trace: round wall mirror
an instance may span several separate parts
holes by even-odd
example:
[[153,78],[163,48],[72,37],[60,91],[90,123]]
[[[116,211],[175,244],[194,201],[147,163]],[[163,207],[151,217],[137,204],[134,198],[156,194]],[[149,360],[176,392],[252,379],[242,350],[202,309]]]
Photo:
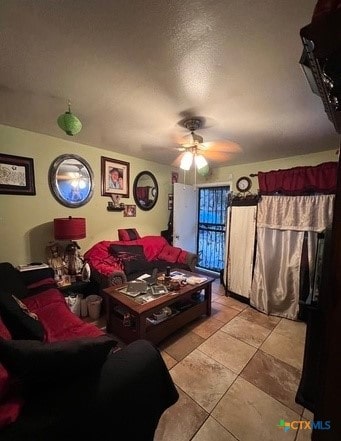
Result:
[[49,171],[49,183],[51,191],[55,198],[63,205],[72,208],[76,208],[85,204],[91,199],[93,192],[93,173],[89,164],[82,158],[76,155],[66,155],[68,154],[57,157],[51,165]]
[[155,205],[157,201],[158,197],[158,185],[155,176],[151,172],[147,171],[141,171],[136,177],[134,181],[133,188],[133,194],[135,202],[138,207],[143,210],[148,210],[152,209]]

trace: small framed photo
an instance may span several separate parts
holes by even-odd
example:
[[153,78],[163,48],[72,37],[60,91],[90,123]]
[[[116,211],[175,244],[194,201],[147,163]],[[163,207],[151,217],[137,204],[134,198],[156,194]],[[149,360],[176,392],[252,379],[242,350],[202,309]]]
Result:
[[101,157],[101,196],[109,196],[116,194],[122,197],[129,197],[129,170],[130,164],[127,162],[117,160],[105,157]]
[[0,154],[0,194],[27,195],[36,195],[35,185],[34,168],[34,163],[32,158],[23,157],[4,154]]
[[124,213],[124,217],[136,217],[136,205],[125,205]]
[[173,210],[173,194],[168,194],[168,210]]
[[177,183],[178,181],[178,172],[172,172],[171,175],[171,180],[172,184]]
[[66,286],[71,285],[71,275],[63,275],[62,278],[62,286]]

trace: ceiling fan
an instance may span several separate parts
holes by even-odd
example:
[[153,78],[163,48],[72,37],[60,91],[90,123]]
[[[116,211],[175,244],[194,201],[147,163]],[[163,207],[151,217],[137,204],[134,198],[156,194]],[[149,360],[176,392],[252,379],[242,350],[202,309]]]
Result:
[[194,162],[197,172],[203,175],[207,174],[209,170],[209,165],[207,159],[213,162],[217,163],[225,161],[229,159],[232,153],[240,151],[239,147],[235,142],[224,140],[220,140],[213,142],[205,142],[202,136],[198,135],[195,131],[203,128],[204,119],[200,117],[191,117],[180,122],[179,124],[190,132],[189,134],[182,138],[177,148],[182,154],[174,161],[173,165],[178,166],[185,171],[189,170]]

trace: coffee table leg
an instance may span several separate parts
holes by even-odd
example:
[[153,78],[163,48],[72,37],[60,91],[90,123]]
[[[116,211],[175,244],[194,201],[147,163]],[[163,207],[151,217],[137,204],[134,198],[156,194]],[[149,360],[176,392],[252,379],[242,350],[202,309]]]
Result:
[[207,302],[206,311],[206,315],[209,316],[211,315],[211,307],[212,289],[212,283],[209,283],[205,288],[205,298]]
[[111,305],[111,301],[110,297],[106,295],[105,297],[106,307],[106,332],[111,332]]
[[136,316],[135,321],[136,319],[136,329],[138,337],[138,339],[145,339],[146,337],[146,320],[144,316],[143,315],[141,316]]

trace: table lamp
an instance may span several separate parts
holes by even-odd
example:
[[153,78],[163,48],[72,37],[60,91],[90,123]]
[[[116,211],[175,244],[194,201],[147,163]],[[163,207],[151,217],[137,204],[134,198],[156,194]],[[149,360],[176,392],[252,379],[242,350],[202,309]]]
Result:
[[70,216],[67,218],[54,218],[54,236],[56,240],[69,240],[70,242],[65,249],[65,255],[67,256],[68,274],[72,276],[77,274],[79,272],[78,267],[78,263],[79,257],[77,256],[77,252],[80,248],[76,241],[77,240],[82,239],[86,237],[86,218],[74,218]]

